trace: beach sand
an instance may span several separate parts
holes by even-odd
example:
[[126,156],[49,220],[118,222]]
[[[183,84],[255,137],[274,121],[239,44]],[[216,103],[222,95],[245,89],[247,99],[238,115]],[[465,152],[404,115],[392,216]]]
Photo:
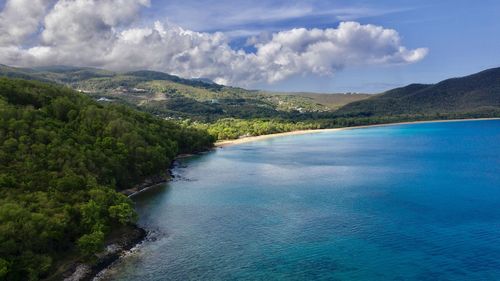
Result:
[[247,137],[231,140],[225,140],[217,141],[215,144],[216,147],[222,147],[240,144],[272,138],[286,136],[298,135],[338,131],[377,127],[392,126],[408,124],[432,123],[441,122],[459,122],[470,121],[493,120],[500,120],[500,118],[477,118],[475,119],[464,119],[442,120],[420,121],[403,122],[382,124],[368,125],[347,127],[326,129],[320,129],[300,130],[280,133],[264,135]]

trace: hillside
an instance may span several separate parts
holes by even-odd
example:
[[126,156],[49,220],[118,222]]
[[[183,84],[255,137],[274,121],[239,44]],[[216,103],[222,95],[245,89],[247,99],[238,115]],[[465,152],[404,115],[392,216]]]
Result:
[[375,95],[371,94],[353,93],[322,93],[300,92],[261,92],[270,95],[276,95],[301,97],[312,100],[319,104],[326,106],[333,110],[337,109],[349,103],[357,101],[366,99]]
[[214,139],[204,131],[180,126],[174,123],[119,105],[98,103],[86,96],[64,87],[34,81],[0,78],[0,280],[36,280],[56,271],[60,264],[69,260],[93,259],[95,253],[101,250],[105,239],[114,231],[130,225],[134,222],[135,214],[129,199],[117,191],[128,188],[154,175],[164,173],[177,154],[195,152],[211,147]]
[[409,114],[422,115],[450,114],[481,113],[496,112],[500,111],[500,68],[494,68],[471,75],[459,78],[454,78],[442,81],[436,84],[427,85],[423,84],[412,84],[405,87],[397,88],[361,101],[358,101],[348,104],[337,111],[337,114],[343,116],[380,116]]
[[492,117],[500,117],[499,92],[499,69],[491,69],[468,77],[450,79],[433,85],[413,84],[375,95],[350,93],[344,94],[285,93],[249,90],[219,85],[205,79],[186,79],[160,72],[150,71],[138,71],[118,73],[99,69],[62,66],[57,66],[29,69],[0,66],[0,76],[19,77],[62,84],[77,90],[101,104],[123,104],[165,119],[171,119],[181,122],[186,126],[205,130],[218,139],[234,138],[281,132],[300,129],[328,128],[422,120]]
[[0,76],[14,77],[33,80],[48,81],[66,85],[102,101],[128,104],[163,117],[176,118],[187,118],[210,122],[223,118],[283,118],[287,119],[302,118],[304,114],[330,112],[350,102],[367,98],[369,95],[355,94],[323,94],[301,93],[277,93],[249,90],[219,85],[203,79],[184,79],[160,72],[150,71],[140,71],[117,73],[98,69],[60,66],[27,69],[4,66],[0,66]]

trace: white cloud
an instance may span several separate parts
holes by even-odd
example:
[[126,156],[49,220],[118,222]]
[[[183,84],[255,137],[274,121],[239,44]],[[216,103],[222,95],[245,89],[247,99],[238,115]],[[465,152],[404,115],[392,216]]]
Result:
[[40,24],[41,19],[44,17],[46,10],[52,1],[53,0],[11,0],[6,2],[5,6],[0,15],[0,45],[21,43],[28,36],[36,32]]
[[55,5],[51,11],[45,16],[44,23],[44,30],[42,33],[42,39],[44,43],[49,45],[81,43],[87,41],[95,42],[106,37],[113,40],[113,28],[122,25],[127,25],[136,18],[141,7],[149,5],[149,1],[143,0],[108,0],[104,1],[94,0],[60,0]]
[[[428,51],[424,48],[408,49],[403,46],[398,33],[394,30],[372,25],[362,25],[356,22],[342,22],[337,28],[319,29],[292,29],[249,39],[248,43],[255,47],[256,52],[252,53],[234,49],[230,46],[230,40],[223,32],[205,33],[186,30],[178,26],[157,21],[151,26],[140,26],[139,15],[141,8],[150,5],[149,1],[143,0],[58,0],[47,13],[43,10],[50,1],[36,0],[42,12],[26,11],[21,12],[36,15],[38,20],[25,22],[13,21],[22,24],[20,28],[5,27],[9,32],[0,33],[0,63],[25,66],[62,64],[92,66],[118,70],[149,69],[162,71],[186,77],[206,77],[223,84],[242,85],[264,82],[270,83],[282,80],[294,75],[316,74],[321,75],[331,75],[342,68],[357,65],[413,63],[424,58]],[[26,0],[10,0],[0,15],[0,19],[11,17],[15,12],[9,11],[10,6],[23,4],[29,7]],[[32,47],[22,48],[23,40],[30,36],[37,36],[36,42]]]

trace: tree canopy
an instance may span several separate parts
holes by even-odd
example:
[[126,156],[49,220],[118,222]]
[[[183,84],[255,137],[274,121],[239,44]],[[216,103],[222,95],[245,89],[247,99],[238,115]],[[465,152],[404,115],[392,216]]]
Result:
[[119,105],[102,105],[85,96],[67,88],[39,82],[0,78],[0,280],[37,280],[47,275],[64,252],[78,249],[82,255],[91,255],[100,249],[107,234],[113,226],[133,223],[136,216],[129,199],[117,191],[133,186],[148,177],[166,170],[178,153],[196,152],[210,147],[214,140],[206,131],[186,127]]

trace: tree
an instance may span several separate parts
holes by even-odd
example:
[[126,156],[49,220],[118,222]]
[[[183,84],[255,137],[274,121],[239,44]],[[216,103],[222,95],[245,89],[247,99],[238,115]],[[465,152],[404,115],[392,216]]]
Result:
[[36,280],[46,276],[63,259],[64,254],[78,248],[87,258],[101,249],[106,238],[113,226],[134,223],[136,216],[131,200],[118,191],[130,187],[157,173],[164,172],[179,152],[195,152],[212,146],[213,140],[205,130],[187,129],[177,124],[119,105],[101,105],[86,96],[63,87],[35,82],[0,78],[0,280]]
[[134,223],[137,218],[137,216],[130,204],[124,203],[120,203],[120,204],[109,207],[109,211],[110,217],[115,219],[120,223],[126,225],[124,224]]
[[89,234],[86,234],[79,238],[77,243],[78,247],[82,254],[88,257],[102,250],[104,243],[104,234],[101,230],[97,230]]

